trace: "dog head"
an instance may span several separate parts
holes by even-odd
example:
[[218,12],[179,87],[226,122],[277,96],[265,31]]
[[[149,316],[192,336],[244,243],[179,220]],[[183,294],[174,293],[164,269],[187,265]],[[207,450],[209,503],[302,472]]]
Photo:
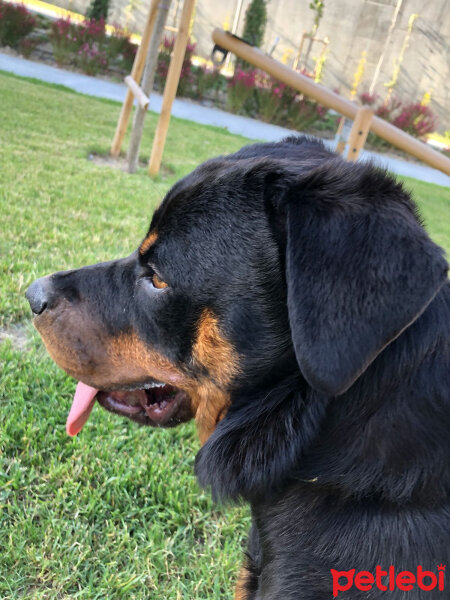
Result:
[[259,144],[205,163],[175,185],[154,214],[147,234],[131,257],[52,275],[34,282],[26,293],[35,314],[34,322],[52,358],[68,373],[81,382],[68,432],[76,433],[85,421],[95,397],[106,408],[144,424],[170,426],[195,417],[201,441],[205,442],[233,404],[245,405],[245,400],[294,375],[299,383],[328,396],[337,396],[349,389],[381,351],[422,313],[446,278],[447,265],[440,250],[422,228],[407,193],[392,178],[370,166],[346,163],[319,144],[303,138],[288,139],[278,144]]

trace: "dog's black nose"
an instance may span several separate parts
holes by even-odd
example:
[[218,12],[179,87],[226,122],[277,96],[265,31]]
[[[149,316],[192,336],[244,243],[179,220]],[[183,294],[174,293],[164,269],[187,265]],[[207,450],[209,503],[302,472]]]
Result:
[[25,294],[26,297],[29,302],[31,309],[35,314],[39,315],[45,310],[48,305],[49,289],[48,280],[47,276],[36,280],[29,286]]

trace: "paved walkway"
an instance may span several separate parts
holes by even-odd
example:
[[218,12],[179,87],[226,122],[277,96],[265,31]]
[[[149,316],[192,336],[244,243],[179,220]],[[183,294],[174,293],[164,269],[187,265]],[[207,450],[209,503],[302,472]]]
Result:
[[[116,83],[61,69],[55,67],[0,53],[0,70],[7,71],[23,77],[31,77],[51,83],[63,85],[83,94],[114,100],[122,102],[125,96],[126,88],[125,84]],[[249,118],[231,114],[215,108],[205,107],[187,100],[175,99],[172,114],[177,117],[203,124],[222,127],[234,134],[238,134],[253,140],[276,141],[288,135],[296,132]],[[404,161],[394,157],[367,151],[363,151],[362,158],[371,160],[395,173],[408,176],[428,182],[450,187],[450,177],[437,170],[422,164]],[[150,110],[159,113],[161,108],[162,97],[158,94],[152,93],[150,100]],[[333,146],[332,142],[326,141],[326,145]]]

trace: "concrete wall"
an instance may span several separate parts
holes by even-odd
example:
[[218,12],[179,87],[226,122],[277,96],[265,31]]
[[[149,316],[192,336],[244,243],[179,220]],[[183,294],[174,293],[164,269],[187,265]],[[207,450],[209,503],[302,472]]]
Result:
[[[415,12],[420,16],[415,23],[394,93],[404,100],[420,100],[425,92],[431,92],[431,108],[440,116],[440,130],[450,129],[449,109],[450,99],[450,0],[403,0],[378,80],[376,91],[384,96],[387,89],[382,85],[391,79],[394,61],[398,56],[407,31],[409,18]],[[360,90],[368,89],[385,42],[398,0],[325,0],[325,9],[317,36],[330,38],[329,53],[324,68],[323,83],[332,89],[337,88],[345,95],[350,91],[357,66],[363,51],[367,51],[367,61]],[[288,65],[294,56],[303,32],[311,29],[313,22],[313,13],[309,8],[310,0],[268,0],[268,21],[263,48],[267,52],[279,35],[279,41],[273,55],[277,59],[287,59]],[[197,42],[197,53],[207,58],[212,50],[211,32],[214,27],[231,27],[239,0],[197,0],[193,36]],[[112,8],[109,21],[123,24],[127,18],[131,28],[140,32],[150,0],[112,0]],[[89,0],[56,0],[58,4],[82,12],[87,8]],[[169,19],[169,24],[174,22],[181,9],[182,0],[172,0],[172,13]],[[243,8],[237,33],[241,34],[246,8],[250,0],[243,0]],[[318,56],[318,49],[314,46],[310,57]]]

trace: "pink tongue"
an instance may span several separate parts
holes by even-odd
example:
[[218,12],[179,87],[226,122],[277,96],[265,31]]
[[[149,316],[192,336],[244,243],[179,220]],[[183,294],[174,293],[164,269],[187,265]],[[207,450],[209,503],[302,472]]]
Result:
[[66,431],[69,436],[74,436],[79,433],[88,419],[91,411],[95,403],[95,397],[98,391],[98,390],[87,385],[81,382],[78,382],[72,405],[66,423]]

